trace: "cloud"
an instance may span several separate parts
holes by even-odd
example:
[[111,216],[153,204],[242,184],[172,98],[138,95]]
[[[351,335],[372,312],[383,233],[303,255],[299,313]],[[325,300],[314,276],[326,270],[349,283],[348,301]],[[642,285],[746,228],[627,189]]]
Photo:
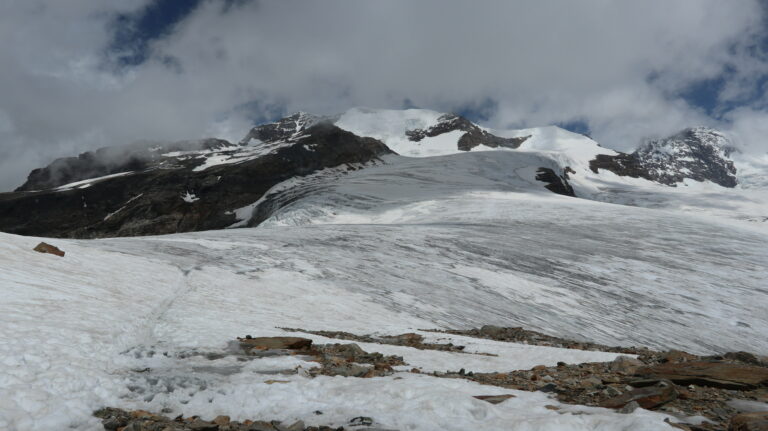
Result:
[[[603,145],[628,150],[645,137],[666,135],[686,126],[703,124],[746,129],[752,117],[764,115],[766,62],[762,47],[765,25],[760,1],[724,2],[720,0],[572,1],[378,1],[202,1],[181,11],[144,33],[116,26],[120,19],[134,25],[165,1],[135,0],[106,3],[100,0],[57,2],[9,0],[0,7],[0,95],[0,190],[19,185],[28,171],[58,157],[101,146],[123,144],[142,139],[173,140],[215,135],[238,140],[253,122],[296,110],[330,114],[355,106],[399,108],[407,104],[447,111],[476,111],[493,127],[510,127],[583,122]],[[716,110],[697,106],[685,93],[706,80],[723,81],[712,94]],[[125,34],[135,34],[137,50],[130,50]],[[766,143],[752,143],[748,146],[765,151]],[[739,134],[755,140],[758,134]]]

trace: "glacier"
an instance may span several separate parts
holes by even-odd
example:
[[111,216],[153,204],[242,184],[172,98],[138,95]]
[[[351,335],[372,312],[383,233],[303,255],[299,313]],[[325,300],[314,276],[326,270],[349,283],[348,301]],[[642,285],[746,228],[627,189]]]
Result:
[[[517,150],[481,148],[459,153],[453,133],[425,139],[416,145],[403,139],[406,129],[433,125],[439,116],[422,110],[396,111],[353,110],[341,116],[335,124],[364,136],[378,137],[398,152],[355,170],[328,169],[276,185],[258,202],[238,213],[241,228],[160,236],[90,240],[50,240],[67,252],[64,259],[31,251],[41,239],[0,233],[0,401],[0,429],[102,429],[92,411],[106,405],[205,417],[260,418],[342,425],[359,415],[372,416],[382,428],[409,430],[655,430],[668,428],[667,415],[640,409],[629,415],[610,410],[562,404],[545,393],[518,391],[404,372],[414,366],[428,372],[449,370],[506,371],[563,362],[611,361],[617,354],[516,344],[423,332],[427,329],[470,328],[487,324],[518,326],[560,336],[614,345],[681,349],[701,354],[741,350],[768,353],[768,314],[768,232],[764,221],[768,198],[761,187],[728,190],[713,184],[688,182],[674,188],[588,169],[590,157],[611,152],[588,138],[555,127],[493,132],[503,137],[530,136]],[[423,351],[407,347],[361,343],[363,349],[402,356],[409,365],[393,376],[372,378],[280,376],[284,383],[268,384],[277,371],[312,367],[305,358],[262,358],[243,363],[225,354],[210,360],[206,353],[227,353],[228,342],[246,334],[307,336],[317,343],[335,342],[324,337],[283,331],[281,327],[386,334],[410,332],[467,346],[466,353]],[[560,170],[566,165],[574,171],[568,176],[578,198],[550,193],[534,176],[540,166]],[[497,406],[476,400],[472,395],[516,394]],[[253,211],[261,208],[259,227],[245,227]]]

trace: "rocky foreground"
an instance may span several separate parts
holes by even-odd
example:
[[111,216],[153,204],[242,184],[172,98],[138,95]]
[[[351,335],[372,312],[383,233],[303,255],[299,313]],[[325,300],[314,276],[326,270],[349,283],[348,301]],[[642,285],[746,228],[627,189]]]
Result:
[[[501,370],[496,373],[479,373],[463,369],[432,373],[436,378],[465,379],[488,385],[517,390],[546,392],[563,403],[609,408],[622,413],[630,413],[640,408],[661,412],[677,419],[668,422],[671,428],[695,431],[768,431],[768,358],[745,352],[734,352],[712,356],[699,356],[676,350],[662,352],[643,348],[614,347],[564,339],[522,329],[485,326],[478,329],[459,331],[434,331],[509,342],[576,349],[626,353],[612,362],[571,364],[560,362],[555,367],[536,366],[529,370]],[[249,335],[235,341],[244,359],[271,356],[302,356],[316,362],[317,366],[308,370],[299,368],[290,372],[313,377],[320,375],[356,378],[370,378],[395,374],[393,367],[407,365],[402,357],[365,351],[355,343],[314,345],[311,339],[300,337],[253,337]],[[114,431],[313,431],[355,429],[377,430],[375,419],[363,416],[350,418],[346,427],[307,426],[301,421],[289,424],[263,418],[233,422],[229,417],[201,418],[196,416],[171,418],[142,410],[130,411],[106,407],[94,413],[102,422],[105,430]],[[413,333],[390,336],[361,335],[331,331],[311,331],[294,328],[283,328],[292,332],[301,332],[349,341],[405,346],[418,349],[462,352],[464,348],[450,343],[426,343],[421,335]],[[493,404],[501,403],[516,395],[478,395],[474,397]],[[288,383],[276,377],[270,384]],[[422,373],[419,368],[411,368],[410,373]],[[560,410],[556,405],[545,406],[552,410]]]

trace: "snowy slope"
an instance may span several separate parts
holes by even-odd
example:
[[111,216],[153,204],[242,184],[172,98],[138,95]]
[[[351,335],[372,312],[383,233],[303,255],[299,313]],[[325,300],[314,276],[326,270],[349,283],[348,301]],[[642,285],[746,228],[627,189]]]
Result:
[[[56,241],[68,253],[63,259],[30,251],[36,239],[2,234],[0,245],[0,285],[5,299],[0,305],[0,359],[4,367],[0,368],[0,428],[8,430],[56,429],[101,430],[101,425],[90,412],[106,405],[209,417],[225,413],[234,419],[259,418],[285,420],[303,419],[309,424],[345,424],[352,416],[369,415],[384,427],[415,430],[503,429],[578,430],[655,430],[665,427],[663,415],[640,410],[628,416],[601,409],[562,405],[560,413],[543,407],[560,403],[544,394],[516,391],[404,372],[388,377],[368,379],[279,375],[280,384],[269,384],[279,370],[313,366],[300,357],[255,359],[242,364],[231,356],[209,359],[195,352],[227,353],[227,342],[242,334],[283,335],[275,326],[297,326],[365,332],[397,333],[442,324],[459,324],[464,318],[453,316],[437,302],[433,305],[402,288],[374,293],[371,289],[391,275],[374,276],[358,266],[354,277],[355,266],[373,259],[392,264],[384,246],[374,251],[382,233],[363,229],[355,233],[334,228],[320,230],[272,231],[263,229],[102,241]],[[364,349],[402,355],[411,366],[421,367],[426,371],[464,368],[480,371],[526,368],[536,364],[611,360],[617,355],[485,341],[467,349],[470,354],[417,350],[412,348],[361,344]],[[496,406],[476,400],[472,395],[512,393],[517,397]],[[480,319],[484,310],[466,308],[466,316]],[[323,256],[336,258],[336,266],[318,260],[318,246]],[[344,236],[360,236],[354,251]],[[392,232],[384,237],[412,236],[413,232]],[[472,355],[472,351],[492,353],[498,357]],[[296,249],[296,242],[316,245]],[[423,261],[424,269],[440,264]],[[316,342],[333,341],[312,335]],[[442,313],[448,320],[434,318]]]
[[458,131],[431,138],[426,138],[420,142],[412,142],[406,135],[407,131],[417,129],[427,129],[437,124],[440,117],[445,114],[439,112],[425,109],[387,110],[383,109],[354,108],[342,114],[334,124],[339,127],[361,136],[373,137],[382,141],[391,149],[400,155],[413,157],[432,156],[458,153],[457,143],[463,132]]

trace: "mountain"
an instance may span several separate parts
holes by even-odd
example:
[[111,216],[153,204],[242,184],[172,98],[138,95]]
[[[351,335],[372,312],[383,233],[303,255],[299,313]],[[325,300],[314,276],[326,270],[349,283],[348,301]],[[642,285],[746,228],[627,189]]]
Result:
[[642,145],[634,153],[613,155],[599,155],[590,162],[590,168],[596,173],[601,169],[607,169],[619,175],[645,179],[667,185],[675,185],[687,179],[698,181],[710,181],[725,187],[735,187],[737,183],[737,171],[733,161],[729,159],[735,149],[726,137],[718,131],[707,128],[690,128],[665,139],[650,141]]
[[[647,142],[633,153],[619,153],[603,147],[590,138],[552,126],[519,130],[491,130],[477,125],[460,116],[421,109],[383,110],[356,108],[336,116],[324,117],[301,113],[252,128],[237,145],[220,139],[163,143],[140,143],[125,147],[105,148],[75,157],[58,159],[45,168],[33,170],[26,182],[13,193],[0,194],[0,230],[17,234],[83,238],[161,234],[257,225],[287,207],[318,198],[322,189],[343,187],[345,174],[361,171],[351,176],[381,189],[374,179],[383,174],[390,185],[401,191],[400,201],[414,195],[405,189],[426,187],[440,196],[472,191],[482,183],[487,190],[516,190],[531,194],[546,193],[640,206],[701,208],[701,193],[673,193],[668,186],[698,183],[734,188],[738,183],[736,166],[730,157],[735,151],[725,136],[711,129],[691,128],[665,139]],[[743,220],[762,220],[762,200],[743,199],[746,192],[714,190],[725,199],[739,199],[744,210],[727,214]],[[357,205],[371,201],[355,191]],[[324,213],[341,201],[337,199],[325,205]],[[494,156],[474,156],[490,150]]]
[[259,135],[265,140],[247,144],[234,145],[225,141],[215,140],[116,150],[103,150],[84,154],[77,158],[57,160],[45,169],[34,171],[18,192],[0,194],[0,225],[4,231],[28,235],[89,238],[96,237],[144,235],[226,228],[237,221],[231,210],[251,204],[273,186],[283,181],[330,167],[352,168],[356,164],[368,163],[392,151],[376,140],[359,137],[326,123],[285,133],[275,132],[270,124],[258,130],[267,130]]
[[[763,406],[768,359],[765,264],[768,260],[768,199],[758,180],[745,187],[740,154],[711,153],[736,168],[736,187],[686,177],[674,185],[591,166],[597,158],[622,156],[585,136],[554,127],[494,131],[433,110],[352,110],[331,118],[301,113],[245,131],[240,143],[211,140],[108,149],[57,162],[33,174],[22,191],[0,195],[1,229],[98,240],[37,238],[0,232],[0,429],[269,429],[452,430],[671,431],[672,421],[723,430],[739,409]],[[648,367],[690,370],[698,366],[721,371],[720,378],[673,376],[670,384]],[[662,160],[680,173],[693,154]],[[41,240],[61,249],[63,256],[36,252]],[[613,403],[638,396],[643,408]],[[296,342],[312,348],[290,348]]]

